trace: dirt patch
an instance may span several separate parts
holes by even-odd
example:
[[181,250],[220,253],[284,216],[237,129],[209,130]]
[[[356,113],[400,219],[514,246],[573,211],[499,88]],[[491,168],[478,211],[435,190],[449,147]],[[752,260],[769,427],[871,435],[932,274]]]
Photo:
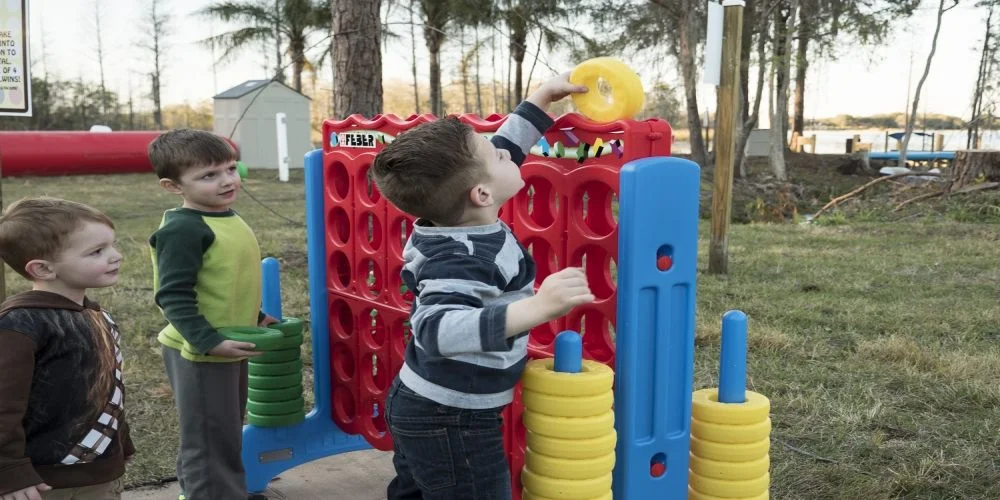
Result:
[[[733,221],[737,222],[789,220],[799,214],[812,213],[832,198],[867,182],[878,175],[874,172],[866,173],[860,170],[857,159],[845,154],[826,154],[786,153],[787,181],[780,181],[773,176],[766,158],[757,158],[752,161],[745,177],[734,178],[733,197]],[[701,213],[703,217],[710,217],[711,211],[714,164],[702,169],[702,186]]]

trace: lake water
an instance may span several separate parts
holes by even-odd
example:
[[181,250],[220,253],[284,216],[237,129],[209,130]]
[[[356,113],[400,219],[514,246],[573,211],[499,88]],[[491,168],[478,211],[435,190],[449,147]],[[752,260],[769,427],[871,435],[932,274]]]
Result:
[[[846,150],[846,140],[851,138],[855,135],[860,135],[863,143],[871,142],[873,151],[885,151],[885,130],[870,129],[872,130],[806,130],[804,134],[807,138],[814,134],[817,136],[816,154],[843,154]],[[967,134],[966,130],[944,130],[932,131],[928,130],[927,133],[936,133],[944,135],[944,150],[954,150],[965,149]],[[1000,131],[988,131],[983,133],[983,149],[1000,149]],[[911,136],[909,150],[930,150],[933,143],[932,137]],[[690,153],[690,144],[686,141],[678,141],[673,144],[672,152],[682,154]],[[895,139],[889,138],[889,150],[894,152],[897,148]],[[892,130],[891,134],[902,130]],[[915,130],[916,133],[924,130]]]

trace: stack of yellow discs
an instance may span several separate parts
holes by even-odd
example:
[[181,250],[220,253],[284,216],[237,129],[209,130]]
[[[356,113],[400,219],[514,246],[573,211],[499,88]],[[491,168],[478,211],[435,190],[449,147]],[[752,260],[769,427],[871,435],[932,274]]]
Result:
[[746,391],[746,402],[737,404],[719,403],[717,388],[696,391],[693,396],[689,482],[689,500],[741,499],[766,500],[769,496],[769,437],[771,426],[769,415],[770,406],[767,398],[752,391]]
[[611,500],[612,473],[615,462],[616,433],[614,429],[613,396],[613,371],[608,366],[584,359],[580,373],[566,373],[553,371],[553,359],[529,361],[524,374],[522,399],[524,406],[523,421],[527,430],[525,464],[521,477],[523,487],[522,500]]

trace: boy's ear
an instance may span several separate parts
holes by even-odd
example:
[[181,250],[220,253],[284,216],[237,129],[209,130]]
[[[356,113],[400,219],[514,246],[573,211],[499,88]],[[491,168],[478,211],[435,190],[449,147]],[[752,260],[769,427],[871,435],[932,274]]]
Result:
[[474,207],[488,207],[494,205],[494,199],[490,190],[489,187],[483,184],[477,184],[469,191],[469,198]]
[[56,278],[56,274],[50,262],[46,260],[38,259],[34,259],[25,264],[25,270],[32,280],[49,281]]
[[159,185],[165,190],[173,194],[182,194],[182,192],[178,182],[168,178],[160,178],[159,181]]

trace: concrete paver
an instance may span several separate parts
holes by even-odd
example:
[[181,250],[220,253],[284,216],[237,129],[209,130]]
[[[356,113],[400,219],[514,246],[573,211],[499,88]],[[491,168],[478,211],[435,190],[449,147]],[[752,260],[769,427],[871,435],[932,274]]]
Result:
[[[394,476],[392,464],[392,453],[373,450],[364,450],[334,456],[310,462],[284,472],[270,484],[266,493],[269,498],[279,500],[380,500],[385,498],[385,488]],[[142,488],[126,491],[123,495],[123,500],[176,500],[178,495],[178,487],[176,481],[163,487]]]

